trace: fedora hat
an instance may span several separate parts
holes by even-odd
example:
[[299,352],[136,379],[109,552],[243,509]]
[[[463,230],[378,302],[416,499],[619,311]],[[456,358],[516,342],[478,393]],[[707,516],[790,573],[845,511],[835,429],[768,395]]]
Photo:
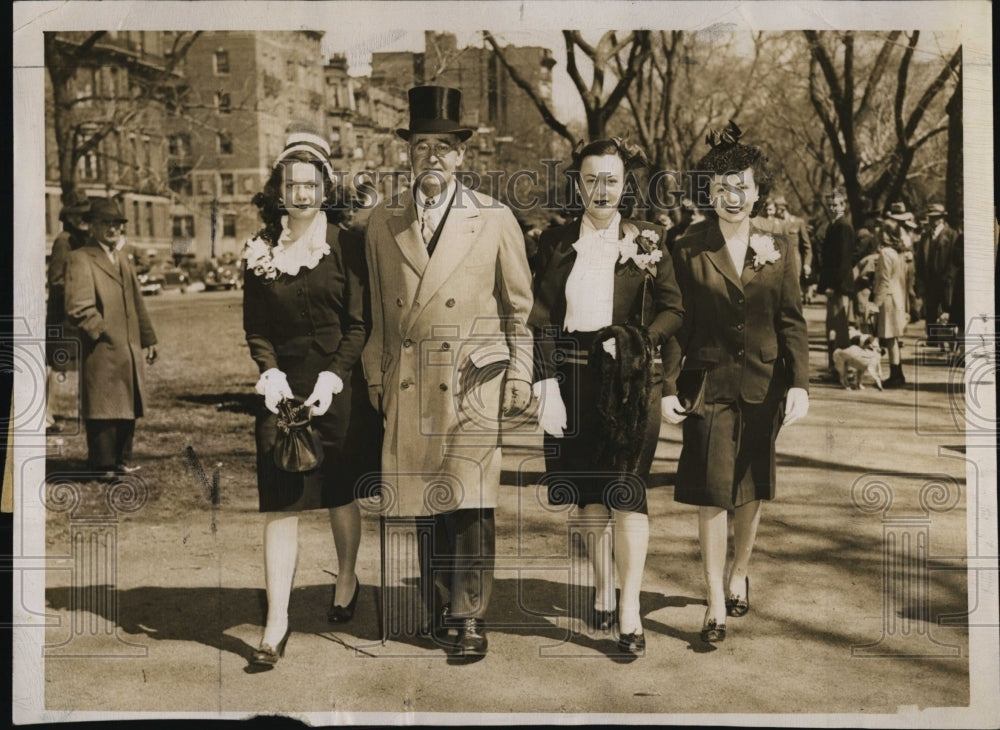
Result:
[[59,213],[59,219],[65,221],[67,216],[72,215],[84,215],[90,210],[91,204],[89,199],[86,194],[79,190],[73,189],[67,197]]
[[412,134],[424,133],[433,134],[456,134],[462,142],[472,136],[473,129],[462,126],[460,121],[461,99],[461,91],[450,87],[428,85],[413,87],[408,92],[410,116],[409,127],[396,129],[397,136],[408,141]]
[[944,206],[939,203],[934,203],[929,205],[925,215],[928,218],[945,217],[947,214]]
[[902,222],[906,222],[913,219],[913,213],[906,211],[905,204],[901,202],[892,202],[886,212],[886,216],[892,219]]
[[98,199],[91,203],[89,211],[84,214],[84,219],[89,222],[127,222],[127,218],[123,212],[118,201],[111,199]]

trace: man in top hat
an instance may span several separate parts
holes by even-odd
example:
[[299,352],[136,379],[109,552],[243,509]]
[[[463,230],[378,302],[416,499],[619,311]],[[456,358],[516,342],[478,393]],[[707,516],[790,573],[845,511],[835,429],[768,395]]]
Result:
[[901,242],[900,256],[904,260],[906,267],[906,281],[907,303],[910,321],[914,322],[920,319],[923,306],[922,302],[917,292],[915,258],[913,236],[917,226],[914,214],[906,209],[904,202],[892,202],[886,212],[886,218],[894,223]]
[[950,310],[955,280],[963,273],[956,270],[954,248],[959,234],[946,223],[946,211],[943,205],[936,203],[930,205],[926,213],[928,226],[915,249],[915,259],[916,277],[924,299],[925,325],[929,344],[942,344],[940,328],[934,326],[942,313]]
[[774,198],[775,212],[775,219],[778,223],[778,232],[784,234],[792,248],[799,256],[798,261],[801,287],[804,292],[808,290],[805,284],[812,274],[813,260],[812,246],[806,222],[802,219],[790,213],[787,201],[783,195],[779,195]]
[[80,374],[81,415],[86,424],[89,468],[100,478],[109,479],[138,469],[129,464],[136,418],[142,416],[147,402],[143,374],[143,351],[149,365],[156,360],[156,338],[142,298],[139,283],[128,258],[118,250],[125,218],[118,202],[110,198],[93,201],[86,216],[90,234],[85,246],[70,253],[66,270],[66,313],[70,322],[79,328],[81,357]]
[[833,350],[849,346],[849,324],[851,317],[851,297],[854,287],[854,230],[846,218],[847,198],[841,190],[834,190],[825,195],[825,202],[831,221],[827,228],[821,251],[821,268],[819,272],[819,286],[826,296],[826,326],[828,353],[828,365],[832,376],[836,377],[833,362]]
[[[430,619],[422,631],[468,657],[482,656],[488,650],[483,617],[490,598],[495,560],[495,520],[501,464],[499,429],[501,417],[515,415],[527,408],[531,396],[532,344],[526,321],[532,305],[531,276],[523,236],[513,213],[498,201],[462,185],[456,177],[472,130],[460,124],[460,90],[438,86],[420,86],[409,90],[410,123],[396,133],[410,144],[413,185],[373,209],[365,237],[372,306],[372,331],[362,359],[373,401],[384,415],[383,487],[391,496],[393,514],[418,516],[422,593]],[[459,631],[454,644],[445,636],[449,625]]]
[[[58,433],[61,429],[55,420],[52,408],[52,382],[55,371],[64,371],[72,354],[60,345],[60,340],[65,342],[74,338],[76,334],[66,321],[65,302],[65,271],[70,252],[83,246],[87,239],[87,224],[83,218],[90,208],[90,201],[84,193],[75,189],[69,195],[59,214],[63,229],[53,241],[47,269],[48,294],[46,312],[46,354],[47,358],[46,405],[45,423],[47,430]],[[61,335],[55,336],[58,327],[62,327]]]

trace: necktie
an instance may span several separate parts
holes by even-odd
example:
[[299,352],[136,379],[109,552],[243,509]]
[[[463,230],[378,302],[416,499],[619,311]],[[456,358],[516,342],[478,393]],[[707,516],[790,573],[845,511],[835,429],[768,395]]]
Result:
[[421,233],[426,245],[430,244],[437,226],[435,202],[437,198],[429,197],[423,203],[424,207],[421,218]]

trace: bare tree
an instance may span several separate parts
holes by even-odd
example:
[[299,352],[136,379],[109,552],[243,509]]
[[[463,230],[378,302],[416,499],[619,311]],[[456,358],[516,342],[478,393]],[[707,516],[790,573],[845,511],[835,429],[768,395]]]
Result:
[[[905,34],[906,43],[900,53],[898,47],[903,31],[893,31],[884,36],[874,62],[864,77],[856,69],[856,34],[852,32],[829,32],[803,31],[810,48],[809,98],[830,143],[834,159],[842,176],[852,215],[859,221],[868,203],[879,207],[885,203],[900,198],[917,151],[933,137],[948,130],[947,124],[925,118],[935,99],[950,82],[956,82],[961,62],[961,48],[957,49],[923,90],[915,104],[906,110],[913,56],[920,36],[919,30]],[[892,119],[889,151],[864,151],[860,146],[864,126],[868,135],[877,125],[878,102],[884,97],[883,78],[895,63],[895,88],[892,93]],[[871,180],[866,185],[862,177],[862,161],[868,162]]]
[[[165,55],[162,65],[145,63],[104,43],[107,31],[88,33],[44,33],[44,60],[52,87],[51,117],[55,136],[60,186],[65,199],[75,186],[77,165],[87,155],[96,154],[105,139],[138,122],[153,105],[161,105],[179,79],[177,69],[200,32],[176,34],[171,51]],[[100,68],[109,64],[113,58],[114,64],[124,66],[129,72],[129,89],[114,88],[99,92],[93,88],[90,94],[77,94],[73,80],[81,69]]]
[[[626,98],[629,88],[637,79],[651,52],[649,31],[632,31],[619,40],[617,31],[606,31],[595,45],[589,44],[578,30],[563,30],[567,56],[567,71],[583,103],[586,120],[588,138],[595,139],[605,136],[608,122]],[[502,48],[489,31],[483,31],[483,35],[516,85],[528,95],[549,127],[573,144],[578,141],[567,124],[560,121],[542,96],[507,59]],[[593,68],[590,84],[584,80],[577,59],[578,52],[588,58]],[[609,92],[605,89],[613,79],[614,85]],[[623,63],[619,61],[619,53],[627,57]]]

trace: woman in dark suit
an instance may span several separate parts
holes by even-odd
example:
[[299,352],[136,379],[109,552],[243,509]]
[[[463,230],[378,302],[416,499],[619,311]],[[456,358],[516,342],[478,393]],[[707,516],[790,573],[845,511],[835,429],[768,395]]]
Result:
[[616,622],[615,567],[621,584],[618,647],[625,652],[643,653],[645,645],[640,618],[639,598],[648,542],[646,483],[658,439],[663,382],[661,366],[653,356],[681,325],[681,300],[662,226],[623,217],[618,208],[629,171],[645,163],[640,151],[616,139],[591,142],[574,157],[585,208],[581,218],[543,231],[538,249],[546,253],[535,282],[535,300],[529,321],[536,339],[536,394],[539,399],[539,422],[546,434],[548,499],[553,504],[576,504],[578,518],[590,528],[583,537],[595,569],[594,629],[610,631]]
[[[265,399],[256,421],[257,468],[260,511],[265,512],[264,551],[268,607],[264,637],[252,660],[255,665],[275,665],[289,633],[287,610],[297,556],[298,515],[301,510],[328,508],[340,567],[328,620],[339,623],[352,618],[360,588],[355,571],[361,524],[354,489],[356,480],[367,466],[362,457],[367,453],[377,458],[377,443],[371,449],[347,448],[351,433],[366,419],[352,412],[352,379],[366,338],[363,309],[366,292],[362,242],[360,237],[337,226],[346,207],[343,189],[334,183],[327,143],[315,132],[292,132],[262,192],[254,198],[265,226],[245,247],[244,329],[251,354],[261,373],[256,389]],[[279,401],[295,399],[312,406],[312,425],[319,432],[324,454],[320,467],[304,474],[281,471],[273,459]]]
[[[710,205],[709,217],[677,240],[673,262],[684,299],[684,323],[665,354],[666,388],[669,395],[663,402],[663,417],[674,424],[684,421],[682,451],[678,466],[675,501],[698,506],[699,538],[709,599],[700,637],[709,643],[725,639],[727,616],[743,616],[749,609],[748,564],[754,544],[762,501],[775,496],[775,441],[780,427],[802,418],[808,410],[808,337],[802,310],[795,255],[781,235],[756,231],[750,222],[771,187],[772,175],[761,149],[739,143],[740,131],[733,122],[722,134],[710,134],[711,151],[698,163],[691,179],[699,180],[700,203]],[[727,530],[731,512],[734,537],[733,556],[727,572]]]

